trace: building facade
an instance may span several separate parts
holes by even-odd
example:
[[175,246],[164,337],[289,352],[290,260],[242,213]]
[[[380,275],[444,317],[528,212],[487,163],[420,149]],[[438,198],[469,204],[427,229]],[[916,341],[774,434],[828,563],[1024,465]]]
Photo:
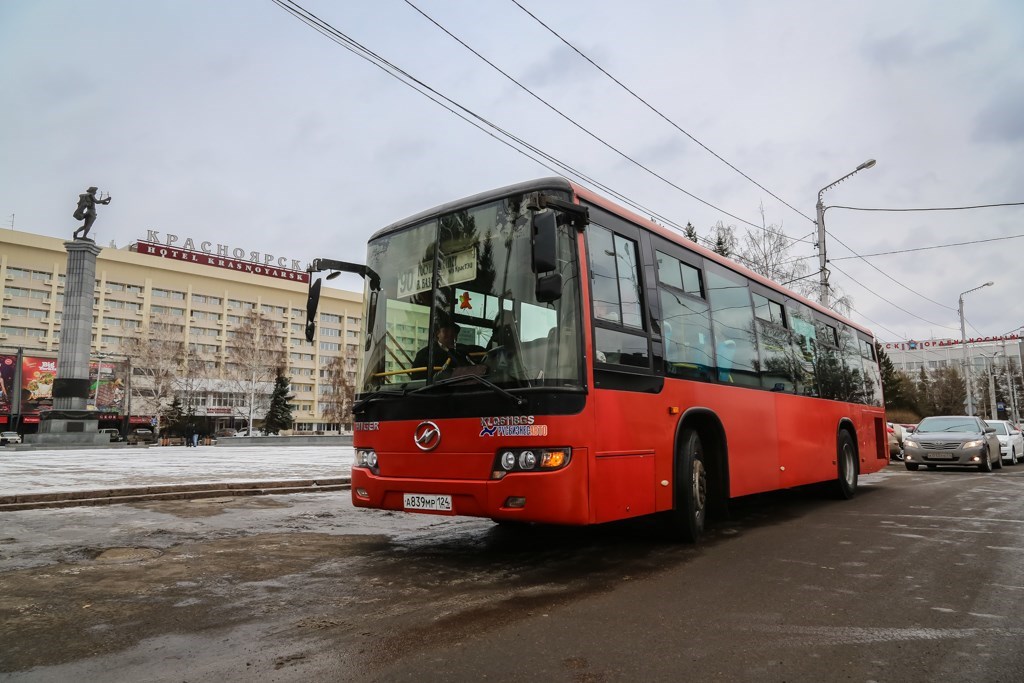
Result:
[[[354,383],[359,338],[362,330],[362,294],[324,287],[322,291],[315,342],[305,341],[307,274],[297,260],[149,231],[147,237],[121,249],[104,247],[97,259],[91,354],[94,378],[90,404],[99,412],[102,427],[148,426],[156,423],[155,409],[146,396],[147,382],[127,354],[126,339],[137,337],[157,323],[195,358],[202,358],[203,378],[191,387],[190,409],[206,429],[242,426],[249,411],[246,393],[231,388],[224,371],[232,355],[236,330],[254,310],[280,330],[285,345],[284,374],[289,378],[295,431],[327,431],[334,428],[325,412],[332,389],[326,367],[340,364],[349,383]],[[0,233],[0,376],[0,429],[34,432],[39,410],[48,408],[48,387],[56,375],[67,257],[62,239],[3,229]]]
[[[919,341],[882,342],[882,346],[896,369],[916,378],[922,370],[929,374],[941,368],[952,367],[963,373],[966,351],[966,364],[971,378],[976,406],[983,406],[991,410],[988,394],[997,392],[1004,399],[998,402],[998,412],[1018,420],[1024,413],[1024,396],[1018,390],[1024,381],[1020,371],[1024,365],[1024,340],[1017,333],[1003,336],[967,338],[966,345],[959,339],[934,339]],[[990,391],[988,380],[990,372],[998,382],[994,381]]]

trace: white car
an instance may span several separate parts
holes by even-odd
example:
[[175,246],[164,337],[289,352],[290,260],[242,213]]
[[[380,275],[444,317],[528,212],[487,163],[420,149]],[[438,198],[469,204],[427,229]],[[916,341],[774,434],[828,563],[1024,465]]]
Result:
[[19,444],[22,442],[19,433],[12,431],[0,432],[0,446],[10,444]]
[[1008,465],[1014,465],[1020,462],[1024,462],[1024,436],[1014,423],[1001,420],[987,420],[987,424],[996,430],[996,435],[999,441],[1002,460],[1008,460]]

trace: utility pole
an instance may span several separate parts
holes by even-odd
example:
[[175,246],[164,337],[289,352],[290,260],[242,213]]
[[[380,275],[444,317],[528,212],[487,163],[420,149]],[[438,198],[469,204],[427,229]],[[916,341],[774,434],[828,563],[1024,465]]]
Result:
[[826,186],[819,191],[816,206],[817,232],[818,238],[817,247],[819,251],[819,300],[824,307],[829,307],[828,278],[825,236],[823,193],[860,171],[872,168],[877,162],[873,159],[868,159],[851,172]]

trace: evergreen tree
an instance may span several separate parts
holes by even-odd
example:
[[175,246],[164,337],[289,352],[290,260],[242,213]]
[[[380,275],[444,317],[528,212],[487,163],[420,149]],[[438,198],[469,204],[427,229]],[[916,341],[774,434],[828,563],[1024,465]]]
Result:
[[263,429],[266,434],[275,434],[284,429],[291,429],[293,422],[291,408],[288,402],[290,397],[288,391],[290,380],[279,373],[276,377],[275,384],[271,397],[270,406],[263,422]]
[[166,432],[173,434],[177,434],[181,429],[184,416],[184,413],[181,398],[175,395],[170,404],[163,412],[163,416],[166,426]]
[[689,221],[686,226],[684,231],[685,237],[696,243],[700,242],[699,241],[699,237],[696,228]]
[[891,360],[885,352],[881,344],[876,342],[876,352],[879,360],[885,405],[885,409],[902,409],[909,408],[912,400],[908,393],[906,383],[902,374],[896,370]]

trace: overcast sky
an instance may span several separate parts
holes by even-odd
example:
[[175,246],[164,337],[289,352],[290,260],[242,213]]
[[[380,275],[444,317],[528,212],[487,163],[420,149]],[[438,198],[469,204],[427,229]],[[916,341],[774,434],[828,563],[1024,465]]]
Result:
[[[420,9],[575,122],[668,181],[657,178],[589,136],[512,83],[401,0],[358,2],[303,0],[302,7],[458,103],[680,226],[691,221],[704,235],[719,220],[746,230],[744,222],[779,224],[796,242],[791,256],[816,256],[811,240],[817,191],[872,157],[879,163],[825,193],[826,205],[898,208],[961,206],[1024,201],[1024,4],[1020,0],[823,2],[817,1],[627,2],[518,0],[524,7],[695,138],[798,211],[775,199],[643,106],[509,0],[413,0]],[[113,196],[92,230],[98,244],[124,246],[154,230],[307,261],[319,256],[364,262],[366,238],[384,225],[461,196],[554,173],[470,125],[298,21],[270,0],[2,0],[0,9],[0,228],[69,238],[78,194],[92,184]],[[959,337],[958,294],[990,280],[996,285],[967,295],[968,336],[1002,334],[1024,325],[1024,238],[869,258],[877,270],[853,255],[1024,234],[1024,206],[952,212],[886,213],[827,210],[832,282],[854,298],[855,318],[884,340]],[[735,216],[710,208],[673,185]]]

